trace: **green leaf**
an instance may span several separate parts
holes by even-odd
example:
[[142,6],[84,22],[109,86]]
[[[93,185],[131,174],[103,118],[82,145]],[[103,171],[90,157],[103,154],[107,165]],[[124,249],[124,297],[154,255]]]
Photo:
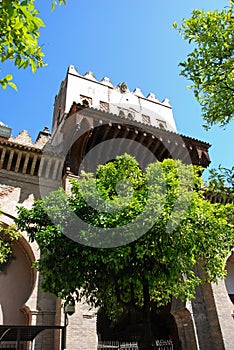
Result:
[[5,78],[7,81],[8,79],[8,81],[13,79],[13,76],[11,74],[7,74]]
[[54,11],[56,6],[56,2],[54,0],[52,3],[51,10]]
[[16,87],[15,83],[11,82],[8,82],[8,85],[12,87],[15,91],[18,91],[17,86]]

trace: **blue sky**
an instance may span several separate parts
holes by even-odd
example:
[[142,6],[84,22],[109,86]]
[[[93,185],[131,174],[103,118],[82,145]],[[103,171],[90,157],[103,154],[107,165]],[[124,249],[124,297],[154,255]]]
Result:
[[234,123],[229,124],[224,131],[216,126],[207,132],[203,129],[200,106],[195,100],[192,92],[187,90],[188,81],[179,75],[178,63],[186,58],[186,54],[192,49],[180,36],[172,26],[173,22],[189,16],[193,8],[222,9],[229,4],[228,0],[180,0],[174,1],[144,0],[67,0],[67,6],[58,7],[54,12],[50,11],[51,4],[49,0],[43,1],[35,0],[36,5],[46,25],[42,30],[40,41],[45,53],[45,61],[49,65],[33,74],[28,70],[18,71],[9,63],[3,65],[1,74],[12,73],[19,90],[17,93],[9,87],[6,91],[0,90],[0,100],[1,104],[0,119],[13,129],[13,136],[17,135],[22,129],[27,129],[34,141],[40,129],[47,125],[51,128],[54,98],[70,64],[75,65],[79,73],[83,74],[88,71],[93,71],[99,81],[107,75],[115,86],[122,81],[126,82],[130,90],[139,87],[145,95],[152,91],[160,101],[167,97],[171,103],[178,131],[182,134],[203,140],[212,144],[210,155],[212,162],[209,168],[216,167],[221,163],[227,167],[233,166],[234,132]]

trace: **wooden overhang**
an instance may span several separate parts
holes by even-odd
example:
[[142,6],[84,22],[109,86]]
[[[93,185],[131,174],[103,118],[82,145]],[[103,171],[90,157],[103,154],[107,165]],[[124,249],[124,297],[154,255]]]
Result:
[[[85,108],[82,104],[73,103],[64,123],[64,131],[66,128],[66,122],[71,125],[70,119],[74,117],[79,129],[79,136],[72,144],[67,156],[66,166],[70,169],[73,174],[78,174],[80,165],[85,155],[97,145],[99,145],[99,155],[101,160],[102,154],[109,152],[104,141],[115,139],[127,140],[134,141],[134,147],[136,147],[136,143],[143,146],[147,149],[151,151],[154,156],[157,160],[162,161],[167,158],[180,159],[183,163],[188,164],[198,165],[206,168],[210,162],[208,151],[210,144],[190,137],[142,123],[120,116],[97,109],[91,108]],[[147,156],[142,151],[143,147],[139,147],[141,150],[141,157]],[[121,149],[121,141],[119,146]]]
[[2,138],[0,136],[0,178],[6,176],[6,171],[13,173],[29,175],[35,177],[41,177],[50,179],[54,180],[61,179],[62,170],[64,163],[64,159],[51,147],[47,147],[42,149],[37,147],[34,145],[26,145],[16,142],[15,142],[10,139]]

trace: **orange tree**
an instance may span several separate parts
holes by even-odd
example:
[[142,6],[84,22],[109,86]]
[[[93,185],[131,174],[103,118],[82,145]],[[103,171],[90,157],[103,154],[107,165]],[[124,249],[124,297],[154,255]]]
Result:
[[[79,181],[72,181],[72,194],[65,194],[62,189],[52,193],[47,197],[34,202],[32,209],[19,208],[17,224],[21,230],[27,231],[31,240],[37,240],[42,254],[36,265],[43,276],[43,288],[62,298],[79,301],[84,297],[89,305],[105,309],[112,318],[130,309],[135,309],[141,314],[143,325],[140,344],[142,349],[153,349],[153,337],[150,321],[150,311],[153,304],[159,306],[166,305],[174,296],[183,300],[193,298],[195,294],[195,287],[201,283],[214,281],[225,276],[225,260],[233,245],[233,204],[212,204],[203,198],[201,187],[200,169],[171,159],[150,164],[144,172],[134,158],[128,155],[118,157],[112,162],[99,166],[96,177],[83,173]],[[194,268],[198,263],[203,273],[197,275]]]

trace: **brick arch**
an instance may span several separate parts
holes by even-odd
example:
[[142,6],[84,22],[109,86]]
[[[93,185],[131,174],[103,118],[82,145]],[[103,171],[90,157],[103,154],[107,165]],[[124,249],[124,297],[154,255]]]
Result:
[[227,292],[233,304],[234,304],[234,256],[232,255],[230,255],[227,260],[226,263],[227,275],[225,280],[225,284]]
[[12,255],[8,263],[4,272],[0,273],[0,303],[2,311],[2,323],[10,325],[27,325],[31,323],[31,316],[30,309],[26,305],[33,291],[36,281],[36,272],[32,267],[32,263],[35,259],[33,252],[28,242],[24,237],[20,237],[18,240],[13,242],[12,249]]
[[193,315],[191,304],[190,302],[183,302],[178,299],[172,298],[171,313],[173,315],[177,328],[179,337],[181,344],[181,348],[183,349],[198,350],[196,332]]

